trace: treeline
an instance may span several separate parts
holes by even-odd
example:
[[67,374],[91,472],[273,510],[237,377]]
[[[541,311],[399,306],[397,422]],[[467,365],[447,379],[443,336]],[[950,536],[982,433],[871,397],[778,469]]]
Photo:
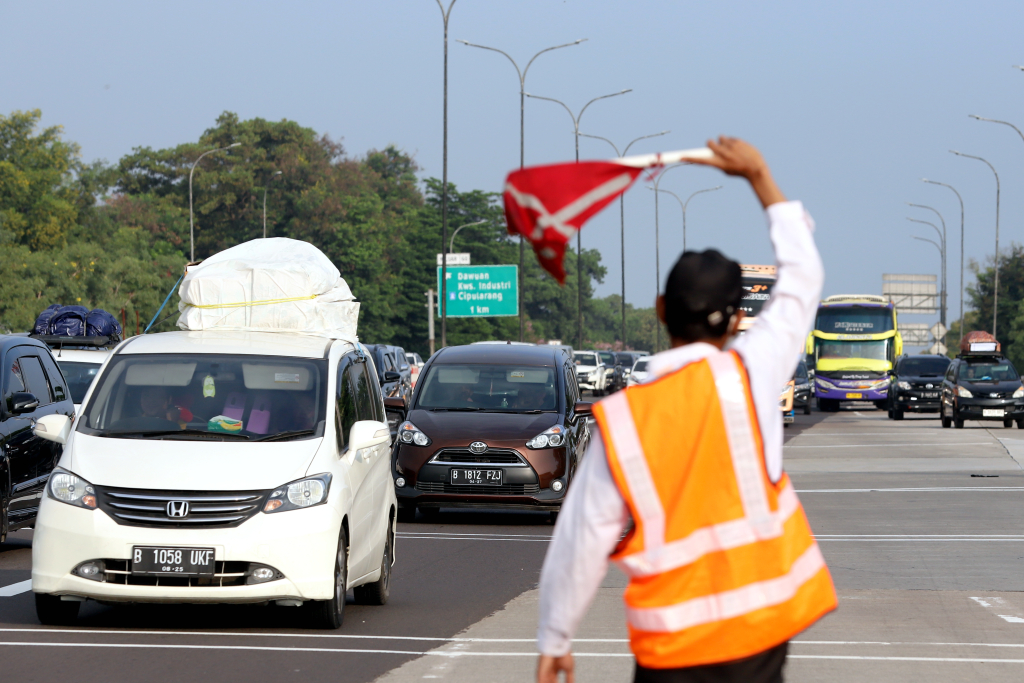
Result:
[[[207,155],[196,168],[192,179],[196,260],[263,235],[263,202],[266,189],[266,235],[305,240],[317,246],[336,264],[361,303],[359,331],[363,341],[392,343],[425,355],[427,348],[426,289],[436,287],[436,255],[441,249],[440,180],[417,181],[414,159],[392,146],[350,158],[340,143],[290,121],[242,120],[227,111],[197,140],[166,149],[137,148],[114,164],[82,162],[77,144],[63,139],[60,127],[39,128],[39,110],[0,116],[0,327],[7,331],[28,331],[39,311],[52,302],[104,308],[127,320],[127,331],[134,334],[136,318],[144,328],[180,276],[189,256],[189,172],[200,153],[238,143],[237,147]],[[562,288],[538,266],[531,252],[526,255],[524,305],[527,341],[559,339],[576,342],[576,267],[583,266],[584,345],[621,345],[620,297],[594,298],[593,291],[606,275],[598,251],[584,250],[580,265],[574,253],[566,253],[567,284]],[[482,220],[486,222],[460,231],[455,250],[471,253],[474,264],[519,264],[519,243],[506,234],[499,195],[478,190],[462,192],[449,184],[449,229]],[[518,317],[448,320],[448,343],[518,338]],[[653,310],[627,308],[627,348],[654,349],[656,331]],[[174,294],[153,331],[175,330],[178,296]]]

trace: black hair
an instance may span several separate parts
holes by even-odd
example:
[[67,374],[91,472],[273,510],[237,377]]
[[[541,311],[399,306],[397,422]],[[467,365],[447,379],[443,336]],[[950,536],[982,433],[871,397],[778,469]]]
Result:
[[669,274],[664,292],[665,322],[671,336],[689,342],[720,337],[726,333],[733,314],[739,309],[742,297],[741,270],[739,264],[727,258],[716,250],[710,249],[702,252],[687,251],[680,256]]

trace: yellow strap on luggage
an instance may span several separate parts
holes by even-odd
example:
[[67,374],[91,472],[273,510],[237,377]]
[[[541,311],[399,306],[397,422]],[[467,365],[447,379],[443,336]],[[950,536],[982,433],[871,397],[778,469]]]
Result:
[[191,307],[202,309],[211,309],[254,306],[316,299],[317,295],[308,296],[276,299],[249,302],[220,304],[199,305],[187,303],[184,306]]

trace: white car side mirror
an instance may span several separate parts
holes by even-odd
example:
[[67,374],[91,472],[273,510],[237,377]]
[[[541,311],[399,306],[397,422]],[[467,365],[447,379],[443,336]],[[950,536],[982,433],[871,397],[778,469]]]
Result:
[[34,421],[32,429],[34,434],[38,437],[64,445],[67,441],[69,437],[72,423],[71,419],[65,415],[59,414],[51,414],[39,418]]
[[349,453],[357,453],[365,449],[370,449],[381,444],[390,443],[390,430],[384,422],[369,420],[362,420],[354,423],[350,429],[348,445]]

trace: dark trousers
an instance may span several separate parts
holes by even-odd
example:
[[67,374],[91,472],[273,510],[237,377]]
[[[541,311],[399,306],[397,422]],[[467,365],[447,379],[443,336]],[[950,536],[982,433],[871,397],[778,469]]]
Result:
[[785,663],[788,649],[788,642],[748,658],[717,664],[669,669],[651,669],[636,665],[634,683],[782,683],[783,679],[782,670]]

